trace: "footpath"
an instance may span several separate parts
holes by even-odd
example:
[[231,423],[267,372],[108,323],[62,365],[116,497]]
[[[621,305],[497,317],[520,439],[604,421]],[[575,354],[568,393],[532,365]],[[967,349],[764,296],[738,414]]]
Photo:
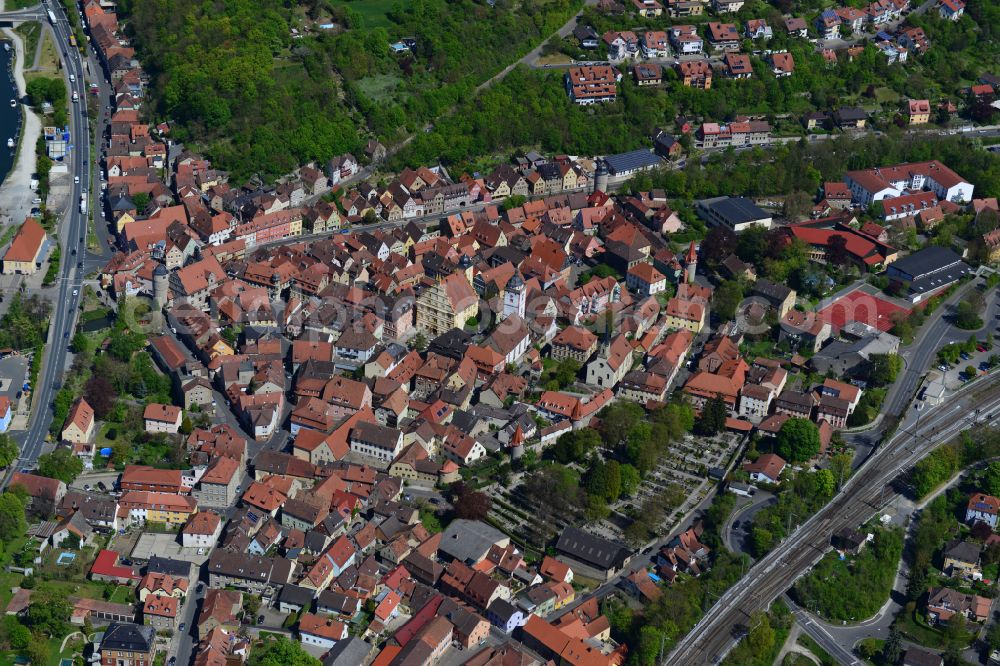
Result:
[[[37,195],[30,189],[30,182],[36,171],[36,157],[34,148],[41,133],[41,120],[27,105],[22,103],[20,109],[24,116],[19,142],[16,162],[0,187],[0,223],[5,227],[12,224],[21,224],[30,213],[33,206],[32,201]],[[15,55],[14,76],[19,99],[23,100],[26,94],[26,84],[24,76],[25,62],[24,44],[21,35],[6,27],[3,34],[14,43]]]

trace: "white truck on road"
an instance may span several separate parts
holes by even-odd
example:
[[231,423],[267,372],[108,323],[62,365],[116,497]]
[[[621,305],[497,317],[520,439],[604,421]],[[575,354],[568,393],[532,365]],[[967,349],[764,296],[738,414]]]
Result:
[[87,199],[85,194],[81,194],[80,199],[80,206],[79,204],[81,214],[86,214],[87,210]]

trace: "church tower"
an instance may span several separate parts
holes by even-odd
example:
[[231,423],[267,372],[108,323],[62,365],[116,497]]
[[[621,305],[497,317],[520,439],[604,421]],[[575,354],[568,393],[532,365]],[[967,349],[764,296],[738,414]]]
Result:
[[506,285],[504,293],[504,302],[502,315],[502,319],[505,319],[515,313],[523,319],[525,315],[526,299],[525,286],[524,282],[519,273],[515,272]]

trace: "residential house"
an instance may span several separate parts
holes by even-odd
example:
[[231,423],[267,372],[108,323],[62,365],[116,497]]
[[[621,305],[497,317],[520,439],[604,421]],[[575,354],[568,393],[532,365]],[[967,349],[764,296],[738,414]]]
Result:
[[943,569],[949,576],[967,578],[973,580],[982,580],[981,555],[981,546],[976,543],[956,539],[948,542],[943,551]]
[[742,469],[749,474],[751,481],[774,484],[778,483],[781,473],[786,466],[785,460],[773,453],[761,454],[755,461],[744,463]]
[[940,0],[938,7],[938,12],[942,19],[953,21],[958,21],[964,13],[965,3],[961,0]]
[[929,621],[936,624],[947,624],[949,620],[957,614],[963,614],[967,620],[975,622],[984,622],[990,615],[991,600],[974,594],[968,594],[946,587],[936,587],[928,590],[927,611]]
[[20,486],[25,489],[29,498],[27,507],[30,513],[38,516],[47,517],[55,513],[56,508],[67,494],[67,486],[63,481],[24,472],[15,472],[11,477],[9,486]]
[[94,436],[95,416],[92,408],[82,396],[76,400],[70,410],[62,430],[62,440],[74,444],[91,444]]
[[151,433],[156,433],[161,432],[171,434],[178,434],[182,421],[183,410],[179,407],[157,403],[150,403],[145,408],[143,416],[145,424],[145,431]]
[[156,652],[155,631],[154,627],[120,622],[113,622],[104,630],[99,649],[100,661],[101,666],[152,666]]
[[965,517],[965,521],[970,524],[977,522],[984,522],[996,530],[997,524],[998,512],[1000,512],[1000,499],[983,493],[975,493],[969,498]]

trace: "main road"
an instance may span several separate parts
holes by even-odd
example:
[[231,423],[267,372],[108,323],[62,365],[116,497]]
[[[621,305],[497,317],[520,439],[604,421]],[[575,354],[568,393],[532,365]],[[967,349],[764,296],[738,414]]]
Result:
[[70,97],[75,93],[79,101],[69,103],[69,121],[73,148],[68,159],[69,170],[74,179],[64,216],[59,225],[58,239],[62,256],[57,283],[49,299],[53,307],[43,359],[33,390],[32,407],[27,430],[15,435],[20,447],[20,457],[3,478],[0,485],[6,486],[13,471],[23,468],[33,468],[44,447],[46,434],[53,415],[52,406],[53,396],[60,386],[67,361],[68,347],[80,302],[84,268],[78,264],[85,257],[88,214],[80,212],[80,200],[89,184],[87,174],[92,159],[90,133],[86,112],[86,95],[85,72],[80,52],[68,44],[72,30],[62,4],[54,1],[28,10],[0,14],[0,21],[48,20],[48,11],[54,12],[57,20],[52,24],[57,50],[63,53],[63,70]]
[[827,552],[830,536],[840,528],[854,528],[868,520],[897,496],[893,482],[936,446],[954,437],[961,431],[1000,407],[1000,374],[971,385],[932,410],[913,426],[899,432],[879,448],[848,482],[834,500],[818,511],[771,552],[755,564],[748,574],[722,595],[702,619],[677,645],[666,661],[670,664],[712,664],[720,662],[745,633],[752,613],[766,608]]

